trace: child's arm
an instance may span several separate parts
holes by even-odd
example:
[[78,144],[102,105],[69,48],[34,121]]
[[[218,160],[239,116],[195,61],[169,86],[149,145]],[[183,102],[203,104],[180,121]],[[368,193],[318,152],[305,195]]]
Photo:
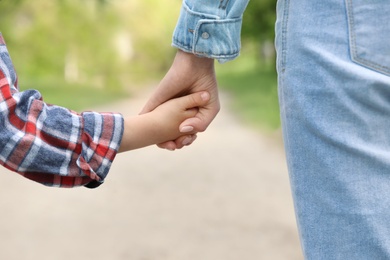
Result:
[[[179,126],[184,120],[195,116],[199,107],[206,105],[210,97],[209,92],[199,92],[190,95],[170,100],[162,104],[149,113],[125,118],[124,127],[124,132],[119,152],[122,152],[165,142],[170,140],[174,140],[183,135],[179,130]],[[192,132],[184,134],[187,135],[192,134],[190,133]]]

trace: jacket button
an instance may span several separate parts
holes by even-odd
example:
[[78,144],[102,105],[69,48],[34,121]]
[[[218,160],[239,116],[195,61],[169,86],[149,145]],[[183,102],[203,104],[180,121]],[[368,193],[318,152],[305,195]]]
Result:
[[201,36],[203,39],[208,39],[210,37],[209,33],[205,32],[203,32]]

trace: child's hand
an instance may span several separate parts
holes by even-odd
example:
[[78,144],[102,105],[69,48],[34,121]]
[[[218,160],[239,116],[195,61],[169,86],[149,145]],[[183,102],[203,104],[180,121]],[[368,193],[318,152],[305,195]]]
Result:
[[[202,107],[209,101],[210,97],[208,92],[203,91],[178,98],[172,99],[162,104],[156,108],[150,113],[153,118],[154,123],[156,128],[156,137],[162,138],[160,142],[156,142],[156,144],[176,139],[185,134],[180,131],[180,124],[187,119],[195,116],[198,111],[198,107]],[[194,134],[196,132],[188,132],[184,135],[186,135]]]
[[157,107],[152,111],[148,113],[128,118],[125,118],[124,132],[120,148],[120,152],[131,150],[154,144],[157,144],[172,140],[175,140],[184,135],[188,137],[196,132],[187,132],[184,134],[180,131],[180,124],[187,119],[196,116],[199,107],[205,106],[209,101],[210,95],[207,91],[202,91],[185,96],[169,100]]
[[[195,93],[203,91],[207,91],[210,95],[209,101],[204,105],[199,107],[199,113],[181,123],[181,133],[193,133],[193,129],[197,132],[204,132],[217,114],[220,108],[217,83],[214,66],[214,59],[199,57],[190,53],[178,50],[175,58],[170,69],[154,91],[145,105],[141,113],[146,113],[152,111],[159,105],[179,95]],[[183,147],[183,141],[189,136],[182,136],[177,139],[158,144],[159,147],[173,149]]]

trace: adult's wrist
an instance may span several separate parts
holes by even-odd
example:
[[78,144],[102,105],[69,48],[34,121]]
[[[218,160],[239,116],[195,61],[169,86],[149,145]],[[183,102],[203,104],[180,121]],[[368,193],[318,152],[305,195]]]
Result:
[[206,70],[214,68],[214,59],[212,58],[204,57],[178,49],[175,60],[175,62],[178,62],[181,66],[185,66],[186,65],[190,66],[193,68],[201,70]]

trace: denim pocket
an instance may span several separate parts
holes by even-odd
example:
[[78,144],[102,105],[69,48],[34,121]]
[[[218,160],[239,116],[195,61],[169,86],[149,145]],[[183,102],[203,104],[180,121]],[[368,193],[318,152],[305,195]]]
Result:
[[354,62],[366,67],[390,76],[390,25],[389,21],[390,7],[390,1],[386,0],[373,0],[369,1],[365,0],[346,0],[349,27],[350,47],[351,57]]

